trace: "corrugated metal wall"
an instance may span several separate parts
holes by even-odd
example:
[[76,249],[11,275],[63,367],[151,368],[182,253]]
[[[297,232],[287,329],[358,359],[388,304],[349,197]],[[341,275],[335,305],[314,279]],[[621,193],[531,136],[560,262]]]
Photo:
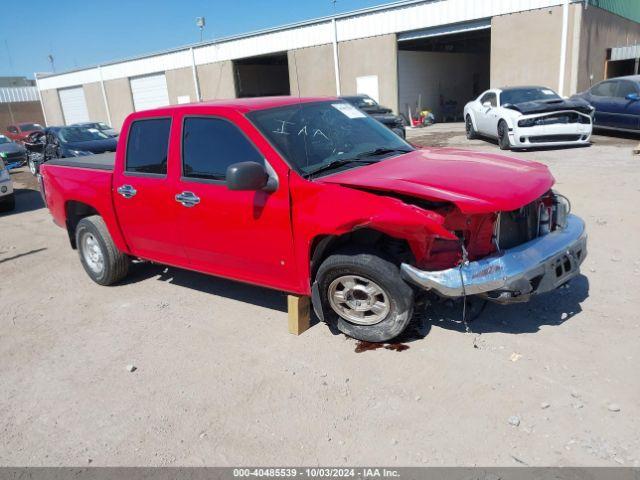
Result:
[[[412,0],[403,3],[369,9],[337,17],[337,36],[339,42],[469,21],[522,11],[549,7],[561,4],[563,0]],[[331,18],[318,20],[221,40],[214,43],[193,47],[196,65],[225,61],[331,43],[333,39]],[[149,74],[191,66],[191,54],[189,47],[101,66],[103,81]],[[39,89],[44,90],[68,87],[100,81],[100,70],[96,67],[39,78]]]
[[587,0],[590,7],[593,6],[603,9],[620,16],[636,22],[640,22],[640,0]]

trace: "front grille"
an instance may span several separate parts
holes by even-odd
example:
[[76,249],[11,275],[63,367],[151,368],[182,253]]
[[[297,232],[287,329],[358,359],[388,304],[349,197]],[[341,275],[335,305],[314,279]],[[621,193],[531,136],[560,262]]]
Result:
[[530,143],[540,143],[557,142],[578,141],[581,137],[581,135],[577,135],[573,134],[573,135],[566,134],[564,135],[553,135],[531,136],[529,138]]
[[540,201],[537,200],[517,210],[506,212],[501,212],[499,215],[496,236],[496,242],[500,250],[512,248],[534,239],[538,237],[539,227],[539,221]]
[[591,123],[590,117],[574,112],[564,112],[560,113],[539,117],[523,119],[518,122],[518,126],[523,127],[528,127],[545,125],[564,124],[574,124],[576,123],[587,124]]

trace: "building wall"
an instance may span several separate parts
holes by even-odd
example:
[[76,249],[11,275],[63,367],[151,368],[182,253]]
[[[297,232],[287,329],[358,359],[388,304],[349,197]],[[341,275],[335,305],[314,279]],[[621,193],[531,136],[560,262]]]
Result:
[[333,53],[333,44],[326,44],[319,46],[292,50],[288,52],[289,68],[291,95],[298,96],[331,96],[336,95],[335,75]]
[[378,75],[379,97],[380,103],[398,113],[397,43],[396,34],[391,34],[362,39],[340,42],[338,46],[341,89],[343,95],[357,94],[356,81],[357,77],[372,75]]
[[105,81],[104,84],[111,114],[112,127],[119,131],[127,115],[133,112],[134,108],[130,85],[128,78],[123,78]]
[[64,119],[57,89],[41,90],[42,106],[46,114],[46,120],[47,126],[51,126],[64,125]]
[[178,96],[188,96],[191,102],[196,102],[197,100],[192,70],[191,68],[183,68],[165,71],[165,74],[170,104],[178,104]]
[[[400,50],[398,54],[399,90],[399,103],[400,113],[408,117],[408,110],[409,106],[414,116],[418,108],[419,98],[421,110],[431,110],[438,121],[442,121],[444,112],[440,102],[456,101],[457,106],[453,113],[461,116],[465,104],[471,99],[480,94],[482,90],[486,88],[489,82],[489,73],[488,56],[475,54],[434,52],[406,51]],[[474,87],[474,80],[478,83]]]
[[[578,91],[586,90],[592,85],[604,79],[605,71],[605,64],[607,57],[607,49],[611,48],[636,44],[640,44],[640,24],[626,19],[604,10],[590,5],[586,10],[582,10],[582,22],[580,36],[580,61],[578,69]],[[579,4],[576,8],[582,8]]]
[[108,123],[108,118],[101,87],[99,82],[94,82],[83,85],[84,93],[90,121],[100,121]]
[[40,123],[40,124],[44,125],[44,118],[40,102],[36,101],[30,101],[27,102],[0,103],[0,132],[3,132],[7,126],[17,123],[26,122]]
[[231,99],[236,97],[233,69],[233,65],[231,61],[211,63],[197,66],[197,72],[202,98],[203,100],[220,99]]

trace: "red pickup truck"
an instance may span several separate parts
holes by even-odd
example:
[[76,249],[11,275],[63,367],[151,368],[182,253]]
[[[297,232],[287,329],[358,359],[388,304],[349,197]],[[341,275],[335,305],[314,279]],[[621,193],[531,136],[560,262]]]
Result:
[[520,302],[558,287],[577,275],[587,252],[584,221],[569,213],[569,202],[551,189],[554,180],[546,166],[534,162],[457,149],[415,148],[358,109],[339,99],[276,97],[179,105],[131,114],[124,123],[116,154],[52,160],[42,165],[41,190],[56,223],[67,230],[72,247],[78,249],[83,267],[92,279],[102,285],[111,285],[126,276],[132,258],[139,258],[311,297],[316,314],[353,338],[383,342],[399,335],[411,320],[415,295],[426,290],[444,297],[475,295],[500,303]]

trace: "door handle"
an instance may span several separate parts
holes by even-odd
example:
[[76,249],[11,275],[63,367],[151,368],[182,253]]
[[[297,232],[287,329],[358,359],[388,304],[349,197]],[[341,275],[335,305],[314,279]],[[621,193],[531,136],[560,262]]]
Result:
[[128,185],[121,185],[117,190],[117,192],[125,198],[131,198],[137,194],[137,190],[132,187],[134,186]]
[[180,203],[184,206],[190,208],[200,203],[200,198],[196,196],[193,192],[185,191],[175,196],[176,201]]

